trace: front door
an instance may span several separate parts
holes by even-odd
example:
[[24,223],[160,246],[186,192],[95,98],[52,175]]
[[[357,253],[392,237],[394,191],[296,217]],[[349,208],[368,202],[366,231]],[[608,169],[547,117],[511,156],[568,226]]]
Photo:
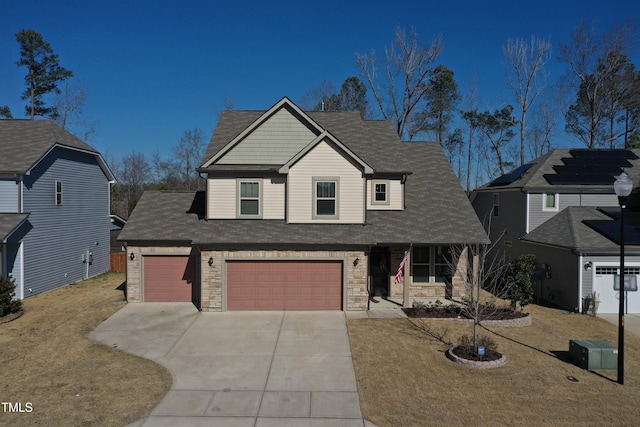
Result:
[[371,285],[371,297],[383,297],[385,298],[389,296],[389,285],[390,263],[390,252],[388,248],[384,247],[372,248],[370,259]]

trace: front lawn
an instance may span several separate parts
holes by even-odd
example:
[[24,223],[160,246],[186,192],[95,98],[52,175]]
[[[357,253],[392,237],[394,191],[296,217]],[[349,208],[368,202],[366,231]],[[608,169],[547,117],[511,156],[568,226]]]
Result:
[[[123,426],[147,416],[172,386],[172,375],[164,368],[152,362],[91,341],[86,334],[122,307],[123,292],[117,288],[124,282],[124,273],[110,273],[27,299],[22,303],[25,313],[17,320],[0,325],[0,365],[2,369],[0,377],[0,400],[8,404],[0,407],[0,425],[13,426],[82,426]],[[10,409],[24,411],[10,413]]]
[[517,328],[493,327],[479,329],[481,335],[486,334],[497,342],[499,351],[507,356],[507,363],[502,367],[486,370],[479,370],[458,365],[446,358],[447,342],[457,342],[459,336],[472,333],[471,323],[457,320],[409,319],[349,319],[348,326],[363,416],[379,426],[471,425],[476,426],[509,425],[638,425],[637,409],[640,398],[640,337],[628,332],[625,336],[625,385],[616,383],[616,370],[591,372],[578,368],[568,361],[569,339],[604,340],[617,346],[617,326],[602,319],[528,304],[526,309],[532,316],[532,326]]

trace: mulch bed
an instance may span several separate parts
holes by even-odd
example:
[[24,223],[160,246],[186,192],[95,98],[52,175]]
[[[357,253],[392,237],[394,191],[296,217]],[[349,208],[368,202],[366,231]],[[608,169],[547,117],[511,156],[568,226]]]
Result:
[[25,312],[22,310],[19,311],[14,313],[11,313],[2,317],[0,317],[0,324],[2,324],[10,322],[20,317]]
[[[471,318],[460,310],[447,309],[443,308],[425,308],[421,309],[409,308],[403,308],[403,310],[408,317],[415,318],[449,318],[454,319],[458,318],[463,319],[469,319]],[[526,317],[529,314],[521,311],[514,311],[508,308],[498,308],[489,310],[480,316],[480,320],[509,320]]]
[[459,346],[452,349],[453,354],[459,357],[467,360],[488,362],[498,360],[502,358],[502,354],[496,351],[492,352],[487,352],[481,356],[477,355],[472,349]]

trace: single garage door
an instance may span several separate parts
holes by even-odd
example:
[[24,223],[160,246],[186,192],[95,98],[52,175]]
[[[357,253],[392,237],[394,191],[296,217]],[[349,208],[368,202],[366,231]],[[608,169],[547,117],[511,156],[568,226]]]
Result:
[[227,309],[232,310],[340,310],[342,306],[342,262],[328,261],[231,261],[227,263]]
[[144,266],[144,302],[192,302],[193,290],[195,276],[195,256],[144,256],[143,260]]
[[[594,281],[594,290],[597,294],[597,300],[599,303],[597,309],[597,313],[606,314],[615,314],[619,312],[619,290],[614,290],[614,279],[619,271],[619,266],[596,266]],[[640,290],[634,291],[627,291],[625,295],[625,313],[640,313]],[[633,275],[637,276],[637,283],[640,287],[640,267],[625,267],[625,276],[629,277]]]

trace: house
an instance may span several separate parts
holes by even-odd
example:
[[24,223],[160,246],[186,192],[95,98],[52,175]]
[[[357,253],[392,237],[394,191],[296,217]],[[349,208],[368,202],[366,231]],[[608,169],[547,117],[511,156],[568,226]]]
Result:
[[[536,255],[538,266],[534,291],[539,298],[572,311],[583,310],[583,299],[595,292],[598,313],[618,313],[618,295],[613,286],[615,276],[619,273],[619,233],[611,231],[620,229],[618,199],[613,190],[613,182],[625,170],[636,186],[640,181],[640,150],[612,150],[556,149],[475,190],[471,197],[473,207],[480,218],[491,223],[490,237],[494,242],[500,238],[499,246],[512,258],[528,252]],[[627,241],[625,259],[625,275],[640,275],[640,246],[632,245]],[[640,298],[637,292],[628,292],[626,300],[628,313],[640,313]]]
[[110,183],[114,182],[114,177],[100,153],[90,146],[49,121],[29,120],[0,120],[0,274],[12,277],[16,283],[16,298],[24,298],[60,287],[109,270]]
[[[368,310],[371,297],[397,298],[402,302],[416,298],[460,296],[465,287],[451,277],[447,263],[450,244],[488,242],[486,235],[438,143],[402,143],[390,121],[363,120],[357,112],[304,112],[286,97],[266,111],[226,111],[222,114],[198,172],[207,180],[205,192],[145,192],[118,238],[127,246],[127,295],[129,301],[191,301],[203,311],[291,309],[326,310]],[[403,281],[396,284],[393,277],[407,249],[412,248]]]

